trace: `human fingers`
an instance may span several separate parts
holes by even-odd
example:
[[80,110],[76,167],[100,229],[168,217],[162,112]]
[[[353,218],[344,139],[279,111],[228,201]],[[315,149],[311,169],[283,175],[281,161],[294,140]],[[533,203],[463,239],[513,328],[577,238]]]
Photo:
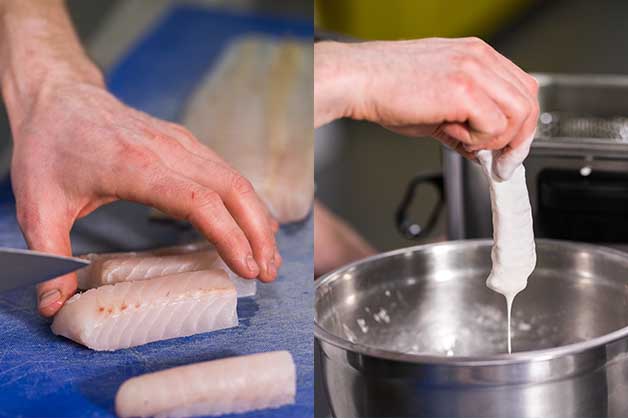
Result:
[[253,251],[253,255],[260,269],[259,278],[264,281],[271,281],[276,277],[278,268],[277,248],[268,211],[257,195],[251,183],[237,172],[231,168],[218,162],[204,158],[172,143],[172,139],[163,136],[155,135],[155,140],[159,143],[161,158],[165,165],[172,170],[217,193],[232,217],[245,234]]
[[247,237],[228,211],[218,193],[180,174],[157,162],[151,162],[140,167],[133,164],[126,164],[120,169],[124,171],[123,180],[115,185],[115,195],[120,198],[152,206],[173,217],[188,220],[214,245],[223,259],[232,270],[241,277],[254,278],[260,274],[260,269],[255,259]]
[[[69,231],[72,225],[72,221],[61,208],[57,208],[52,205],[39,203],[48,201],[46,199],[30,200],[26,196],[17,196],[17,215],[19,224],[29,248],[33,250],[64,256],[71,256],[72,254]],[[40,283],[37,287],[37,297],[38,309],[41,315],[47,317],[53,316],[76,291],[77,287],[77,276],[73,273]]]

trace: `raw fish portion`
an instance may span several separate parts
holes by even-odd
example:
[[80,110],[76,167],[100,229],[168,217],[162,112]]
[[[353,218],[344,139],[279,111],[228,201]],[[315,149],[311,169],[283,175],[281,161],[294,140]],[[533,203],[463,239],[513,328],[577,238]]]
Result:
[[82,257],[91,261],[90,265],[78,271],[77,275],[80,289],[87,289],[120,282],[141,280],[179,273],[220,268],[224,270],[235,285],[239,297],[253,296],[256,292],[256,281],[240,278],[228,268],[216,251],[206,243],[195,243],[182,246],[170,247],[140,252],[93,254],[89,254]]
[[241,413],[254,410],[277,407],[294,403],[296,388],[296,378],[295,367],[291,354],[286,351],[270,352],[223,359],[187,365],[147,374],[127,380],[120,387],[115,399],[116,414],[120,417],[186,417],[204,415],[213,416],[234,413]]
[[144,344],[155,341],[192,335],[237,326],[238,322],[236,309],[237,299],[236,288],[222,269],[182,273],[134,282],[127,282],[104,286],[77,294],[68,300],[54,318],[52,330],[55,334],[64,336],[95,350],[115,350]]
[[81,274],[80,288],[91,288],[128,281],[134,281],[192,271],[207,270],[213,268],[222,268],[222,261],[216,252],[211,251],[200,252],[166,256],[148,256],[144,257],[135,255],[125,256],[118,256],[101,260],[96,258],[92,263],[85,274]]
[[183,122],[197,137],[252,182],[257,192],[265,202],[274,217],[281,223],[299,221],[306,217],[310,210],[314,194],[313,170],[314,158],[313,119],[313,52],[311,43],[258,37],[245,37],[231,44],[215,68],[202,83],[186,110]]
[[151,256],[163,256],[183,254],[213,248],[209,242],[205,241],[197,241],[189,243],[152,249],[140,251],[124,252],[98,253],[91,253],[80,256],[80,257],[91,261],[102,260],[106,258],[114,258],[124,256],[140,256],[144,257]]

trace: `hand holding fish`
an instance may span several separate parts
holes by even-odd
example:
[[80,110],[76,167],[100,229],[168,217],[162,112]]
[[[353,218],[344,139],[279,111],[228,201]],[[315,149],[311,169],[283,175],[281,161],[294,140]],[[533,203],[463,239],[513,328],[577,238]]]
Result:
[[[181,126],[157,119],[126,106],[106,91],[100,71],[85,56],[72,30],[61,1],[0,2],[4,12],[0,51],[4,58],[0,70],[3,96],[8,110],[14,142],[12,177],[18,220],[30,248],[62,255],[71,255],[70,230],[75,221],[107,203],[122,199],[150,205],[174,217],[188,220],[214,244],[225,262],[238,276],[272,281],[282,261],[275,243],[276,224],[248,181]],[[53,315],[76,290],[76,276],[72,274],[49,281],[39,286],[39,310],[45,316]]]
[[365,120],[379,124],[391,130],[407,136],[432,136],[469,158],[475,158],[474,151],[481,149],[501,150],[503,176],[509,177],[509,171],[521,163],[520,159],[527,155],[539,113],[536,80],[478,38],[447,39],[432,38],[419,40],[390,42],[372,42],[348,44],[325,42],[315,45],[315,127],[341,117]]

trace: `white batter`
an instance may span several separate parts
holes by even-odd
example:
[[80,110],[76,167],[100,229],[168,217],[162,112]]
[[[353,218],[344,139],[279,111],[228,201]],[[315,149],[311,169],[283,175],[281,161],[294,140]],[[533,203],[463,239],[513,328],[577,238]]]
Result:
[[525,168],[520,164],[516,167],[508,180],[501,181],[495,173],[492,151],[483,150],[477,152],[477,157],[487,178],[489,185],[491,201],[494,243],[492,249],[492,269],[486,281],[487,287],[505,296],[507,304],[508,330],[508,352],[511,353],[511,310],[514,297],[526,287],[528,278],[536,266],[536,256],[531,209],[525,178]]

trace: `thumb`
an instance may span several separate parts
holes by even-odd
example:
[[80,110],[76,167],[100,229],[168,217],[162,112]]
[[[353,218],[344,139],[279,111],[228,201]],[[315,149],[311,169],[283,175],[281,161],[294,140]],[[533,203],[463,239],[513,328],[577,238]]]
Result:
[[[69,232],[73,221],[66,215],[57,215],[56,211],[41,207],[28,210],[21,209],[18,202],[18,221],[29,248],[33,250],[63,256],[71,256],[72,254]],[[72,273],[41,283],[37,287],[37,297],[38,309],[41,315],[47,317],[53,316],[62,306],[65,301],[74,294],[77,288],[77,281],[76,274]]]
[[535,136],[535,132],[521,144],[515,148],[508,147],[503,149],[495,162],[495,170],[498,177],[502,180],[508,180],[512,176],[514,172],[523,162],[529,153],[532,142]]

